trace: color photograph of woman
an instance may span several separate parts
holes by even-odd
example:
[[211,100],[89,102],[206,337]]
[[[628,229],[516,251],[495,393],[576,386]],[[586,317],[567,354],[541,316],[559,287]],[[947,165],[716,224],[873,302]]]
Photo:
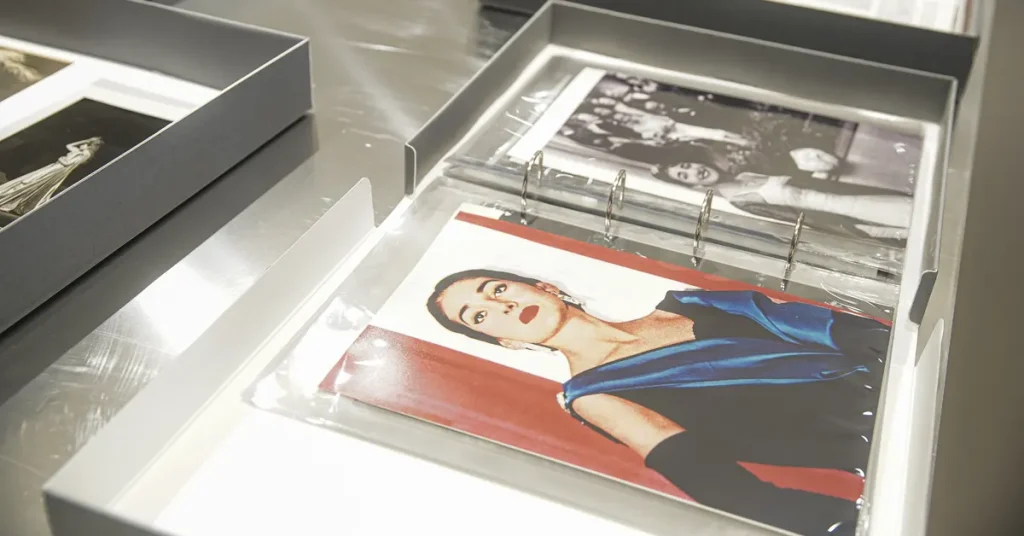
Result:
[[[799,534],[853,534],[871,442],[890,331],[886,321],[852,314],[799,298],[621,252],[577,242],[488,217],[462,212],[446,227],[428,253],[374,321],[375,341],[387,332],[388,344],[370,341],[354,345],[323,384],[324,389],[489,438],[660,491],[672,488],[696,503]],[[386,375],[376,366],[371,380],[363,379],[371,355],[396,367]],[[420,378],[397,387],[381,385],[380,375]],[[600,465],[612,455],[627,468]],[[451,409],[458,399],[471,407]],[[543,382],[533,397],[530,385]]]
[[909,228],[915,180],[922,153],[923,136],[719,94],[676,86],[640,77],[585,68],[509,154],[523,161],[526,151],[544,149],[546,160],[557,162],[560,170],[589,176],[596,158],[627,169],[632,177],[642,177],[686,191],[701,193],[680,200],[700,199],[708,188],[745,214],[791,223],[804,211],[807,226],[845,237],[871,239],[890,244],[905,242]]

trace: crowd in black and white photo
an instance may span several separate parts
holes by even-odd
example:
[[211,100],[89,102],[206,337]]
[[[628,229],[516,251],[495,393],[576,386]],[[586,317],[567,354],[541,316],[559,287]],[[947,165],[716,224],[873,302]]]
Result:
[[853,165],[845,158],[858,127],[856,123],[797,111],[779,106],[670,85],[635,76],[606,73],[555,136],[561,148],[594,150],[648,169],[654,179],[703,191],[710,188],[745,212],[791,222],[803,211],[808,225],[846,236],[904,240],[909,226],[912,197],[906,192],[843,181]]

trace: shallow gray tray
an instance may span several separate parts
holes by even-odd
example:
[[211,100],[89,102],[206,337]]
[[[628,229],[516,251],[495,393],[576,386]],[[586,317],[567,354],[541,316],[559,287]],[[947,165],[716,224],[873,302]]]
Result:
[[310,110],[312,106],[309,49],[306,38],[216,19],[160,5],[129,0],[4,0],[0,25],[0,35],[139,67],[220,90],[215,98],[61,193],[48,203],[0,231],[0,333],[171,211]]
[[[913,322],[920,322],[931,295],[938,272],[946,164],[960,86],[954,75],[910,69],[744,36],[676,22],[680,3],[637,1],[630,10],[642,10],[645,16],[595,6],[617,4],[614,0],[548,1],[459,93],[457,94],[407,142],[405,161],[406,187],[410,193],[508,90],[549,44],[741,85],[806,100],[854,109],[864,109],[940,126],[935,172],[922,180],[929,188],[919,189],[914,211],[925,213],[924,250],[920,256],[920,280],[914,289],[904,289],[915,297],[909,313]],[[677,50],[698,50],[700,54],[679,54]],[[707,235],[713,241],[718,229],[712,228]],[[790,6],[757,0],[764,4]],[[906,255],[918,256],[908,249]]]
[[[979,1],[968,4],[971,14],[968,27],[963,33],[951,33],[765,0],[576,0],[582,4],[639,16],[652,17],[671,22],[874,62],[955,77],[962,88],[971,69],[978,42],[977,33]],[[542,7],[546,0],[480,0],[482,6],[531,15]]]

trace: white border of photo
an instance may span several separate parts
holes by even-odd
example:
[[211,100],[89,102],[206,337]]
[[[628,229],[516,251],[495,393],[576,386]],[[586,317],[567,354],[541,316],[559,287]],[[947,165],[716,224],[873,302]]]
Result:
[[963,15],[967,8],[965,0],[864,0],[860,7],[848,5],[848,2],[839,2],[835,0],[773,0],[777,2],[869,18],[946,32],[963,32]]

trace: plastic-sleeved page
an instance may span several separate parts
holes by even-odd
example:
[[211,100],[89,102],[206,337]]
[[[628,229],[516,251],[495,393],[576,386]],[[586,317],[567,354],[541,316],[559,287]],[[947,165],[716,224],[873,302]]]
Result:
[[765,526],[800,534],[853,534],[860,511],[898,286],[798,265],[783,293],[781,277],[770,276],[772,261],[709,245],[706,258],[699,261],[673,248],[679,237],[655,230],[623,225],[612,238],[592,230],[601,217],[554,206],[524,222],[516,209],[519,197],[442,175],[430,178],[413,199],[382,226],[376,242],[325,306],[294,337],[277,361],[249,391],[253,405],[366,438],[656,532],[668,522],[693,534],[764,534]]
[[545,177],[529,187],[530,196],[540,201],[601,213],[619,170],[627,171],[624,207],[616,212],[622,220],[692,237],[707,190],[714,193],[707,241],[786,259],[796,223],[804,215],[797,260],[823,268],[893,280],[901,273],[919,181],[929,179],[935,168],[938,126],[827,103],[812,102],[732,83],[663,70],[565,48],[554,54],[481,128],[448,159],[448,175],[511,192],[521,190],[524,166],[542,150]]

